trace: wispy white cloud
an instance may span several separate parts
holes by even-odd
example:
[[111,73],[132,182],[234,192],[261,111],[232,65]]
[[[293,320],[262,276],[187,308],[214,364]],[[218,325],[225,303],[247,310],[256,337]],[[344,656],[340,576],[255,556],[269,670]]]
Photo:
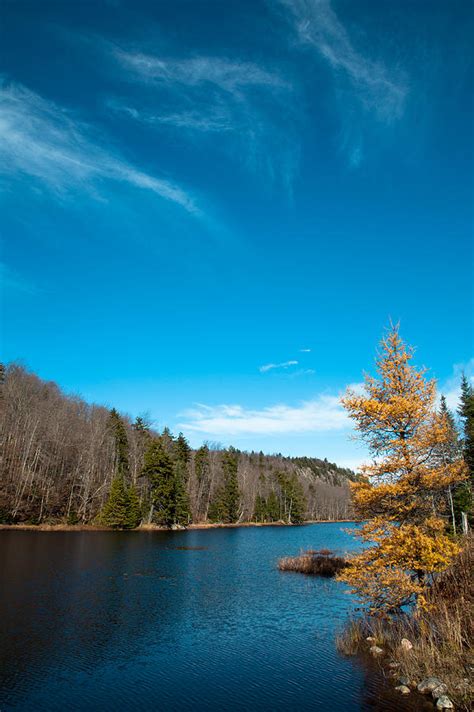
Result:
[[299,350],[301,351],[299,352],[304,353],[309,353],[313,350],[309,348],[303,348]]
[[7,176],[26,175],[40,182],[58,194],[81,190],[98,194],[100,184],[105,181],[119,181],[138,188],[147,190],[195,215],[200,215],[200,211],[191,195],[179,186],[171,181],[153,176],[140,170],[128,162],[110,147],[106,147],[95,137],[92,127],[74,119],[70,113],[19,84],[9,84],[5,82],[0,89],[0,173]]
[[366,108],[376,113],[379,118],[389,121],[399,118],[403,112],[408,89],[405,77],[398,71],[387,67],[380,61],[369,58],[356,49],[343,25],[332,8],[329,0],[280,0],[292,14],[296,32],[300,42],[315,49],[328,63],[335,73],[344,75],[350,81],[360,100]]
[[298,43],[326,62],[334,77],[341,124],[339,140],[339,151],[346,156],[349,166],[354,169],[358,168],[366,156],[368,119],[373,119],[381,126],[392,125],[403,116],[409,91],[409,85],[406,74],[396,66],[390,66],[379,59],[370,57],[367,52],[357,49],[347,30],[334,11],[329,0],[280,0],[292,25],[292,37],[296,36]]
[[258,370],[262,373],[265,373],[271,370],[278,369],[287,369],[293,366],[298,365],[298,361],[294,360],[290,360],[285,362],[279,363],[270,363],[260,366]]
[[234,61],[218,57],[170,58],[163,58],[151,55],[115,50],[115,57],[125,67],[135,72],[142,80],[174,86],[178,84],[191,87],[202,86],[215,87],[233,95],[242,95],[246,88],[253,86],[259,87],[264,86],[282,89],[288,89],[292,87],[287,82],[277,75],[266,70],[251,62]]
[[260,435],[297,434],[336,431],[350,427],[349,419],[341,405],[339,396],[321,395],[316,398],[294,406],[283,404],[270,406],[259,410],[248,409],[240,405],[219,405],[215,406],[199,405],[195,408],[184,413],[185,420],[177,426],[184,431],[202,433],[212,437],[219,437],[249,435]]
[[172,111],[161,113],[155,113],[142,109],[138,110],[123,103],[112,100],[107,101],[107,107],[116,113],[121,113],[128,116],[133,119],[154,126],[160,125],[174,127],[178,129],[208,133],[220,133],[233,132],[235,128],[227,111],[216,106],[209,110],[209,114],[204,114],[194,109],[178,111]]
[[243,162],[247,168],[283,183],[290,189],[299,159],[299,146],[296,103],[292,98],[294,88],[289,80],[274,71],[269,71],[255,63],[228,59],[223,57],[209,57],[203,56],[183,58],[164,57],[136,52],[125,51],[114,46],[109,46],[109,52],[121,68],[121,76],[134,83],[138,82],[149,89],[133,101],[109,100],[108,107],[148,125],[175,129],[182,138],[216,136],[226,140],[219,145]]

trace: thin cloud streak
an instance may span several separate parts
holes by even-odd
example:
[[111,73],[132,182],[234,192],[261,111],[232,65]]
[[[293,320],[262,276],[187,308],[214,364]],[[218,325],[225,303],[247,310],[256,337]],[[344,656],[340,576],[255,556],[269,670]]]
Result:
[[236,96],[241,95],[248,86],[264,86],[283,89],[291,88],[287,82],[277,75],[269,72],[253,63],[238,61],[232,61],[225,58],[213,57],[200,57],[180,59],[168,58],[161,58],[156,56],[116,50],[115,57],[124,67],[130,69],[143,80],[158,83],[173,85],[179,84],[190,87],[206,85],[213,86]]
[[402,116],[408,89],[406,81],[400,72],[390,71],[382,62],[370,59],[355,49],[345,28],[341,23],[328,0],[281,0],[282,4],[288,9],[292,17],[295,30],[299,40],[302,44],[313,48],[325,59],[337,75],[341,74],[348,78],[356,94],[365,108],[375,113],[379,119],[390,122]]
[[184,431],[204,434],[215,437],[250,435],[268,435],[313,433],[349,429],[350,422],[341,404],[338,396],[323,395],[295,406],[285,404],[270,406],[259,410],[247,409],[240,405],[221,405],[213,406],[201,405],[183,414],[188,420],[177,424]]
[[262,373],[265,373],[271,370],[278,369],[286,369],[298,365],[298,361],[294,360],[291,360],[277,364],[273,363],[266,364],[259,367],[259,371]]
[[254,63],[219,57],[169,58],[135,52],[128,52],[113,46],[108,46],[109,53],[120,66],[121,76],[134,83],[138,82],[148,88],[133,107],[128,100],[108,100],[109,109],[156,128],[166,127],[177,130],[182,139],[217,135],[224,141],[220,145],[243,163],[249,171],[264,174],[267,179],[278,180],[290,191],[299,160],[298,114],[295,101],[289,101],[295,89],[289,80]]
[[119,181],[141,189],[150,190],[161,198],[174,203],[195,216],[200,216],[201,212],[190,195],[173,182],[155,177],[139,170],[112,151],[102,148],[92,136],[91,127],[75,120],[65,110],[21,85],[4,83],[0,90],[0,173],[10,177],[17,175],[26,175],[46,185],[55,193],[64,195],[73,190],[82,190],[97,195],[99,182],[106,180]]

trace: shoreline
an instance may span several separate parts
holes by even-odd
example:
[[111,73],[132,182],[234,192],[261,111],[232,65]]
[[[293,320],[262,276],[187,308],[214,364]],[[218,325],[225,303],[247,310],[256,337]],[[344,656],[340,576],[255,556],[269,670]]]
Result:
[[225,528],[277,527],[285,527],[304,526],[312,524],[321,524],[336,523],[343,524],[356,523],[355,520],[312,520],[297,524],[290,524],[282,522],[259,522],[223,523],[197,523],[175,529],[153,524],[146,524],[134,529],[124,530],[120,530],[107,527],[101,525],[87,524],[81,524],[71,525],[63,523],[53,524],[28,524],[24,523],[16,524],[0,524],[0,531],[12,530],[21,531],[45,531],[49,532],[62,531],[114,532],[121,531],[146,532],[154,531],[181,532],[193,530],[201,530]]

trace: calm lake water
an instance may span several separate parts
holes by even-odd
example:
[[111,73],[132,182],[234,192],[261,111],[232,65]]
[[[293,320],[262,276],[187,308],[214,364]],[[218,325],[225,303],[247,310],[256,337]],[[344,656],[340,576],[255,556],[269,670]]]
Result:
[[299,553],[300,549],[327,547],[344,553],[357,545],[340,524],[321,524],[296,527],[272,527],[169,532],[54,532],[0,531],[0,710],[10,710],[240,710],[312,710],[320,708],[338,712],[411,709],[408,703],[382,683],[374,665],[370,671],[359,662],[339,656],[334,645],[334,632],[342,626],[354,603],[338,582],[277,571],[278,557]]

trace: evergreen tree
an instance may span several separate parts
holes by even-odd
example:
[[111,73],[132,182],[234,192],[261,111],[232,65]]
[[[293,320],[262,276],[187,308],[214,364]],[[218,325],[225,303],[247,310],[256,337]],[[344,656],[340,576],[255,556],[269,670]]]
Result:
[[167,453],[172,454],[175,444],[175,440],[173,435],[168,427],[165,427],[160,435],[160,439],[162,446]]
[[114,407],[110,412],[109,419],[109,425],[113,433],[115,444],[115,472],[123,477],[127,477],[129,473],[128,442],[126,430],[122,419]]
[[271,522],[278,522],[281,518],[280,507],[280,503],[276,493],[272,490],[266,502],[267,520]]
[[464,373],[461,382],[461,393],[460,406],[458,411],[461,419],[462,427],[462,449],[463,455],[468,471],[468,481],[461,483],[455,488],[454,497],[454,507],[458,524],[464,511],[467,515],[472,527],[474,523],[474,416],[474,390]]
[[132,426],[135,432],[136,432],[141,436],[150,436],[150,425],[145,418],[141,416],[137,416]]
[[235,448],[231,447],[228,450],[224,451],[222,459],[223,483],[215,493],[209,509],[209,518],[214,522],[233,523],[237,522],[239,515],[239,511],[240,495],[237,478],[239,454]]
[[214,494],[208,510],[208,517],[211,522],[216,523],[225,523],[229,522],[228,517],[228,512],[225,501],[224,488],[220,487]]
[[267,504],[265,499],[262,495],[257,495],[255,502],[254,512],[253,519],[256,522],[263,522],[267,521]]
[[197,483],[197,490],[195,502],[197,520],[199,521],[207,516],[207,509],[209,502],[209,495],[211,483],[211,471],[210,464],[209,449],[207,445],[204,445],[196,451],[194,459],[194,470]]
[[129,512],[128,519],[130,524],[130,528],[138,527],[142,519],[142,509],[140,501],[135,485],[131,484],[128,489],[129,507]]
[[175,508],[175,516],[174,520],[175,524],[180,524],[181,526],[185,526],[191,522],[191,509],[189,503],[189,497],[182,473],[178,465],[175,472],[174,492]]
[[171,458],[164,448],[161,440],[154,439],[150,444],[144,456],[144,464],[141,475],[147,478],[151,487],[151,497],[154,510],[154,520],[169,527],[175,523],[175,479],[173,463]]
[[[440,401],[439,416],[441,425],[445,428],[446,436],[435,447],[435,453],[438,457],[439,462],[441,466],[454,463],[458,460],[461,454],[461,446],[455,420],[453,415],[448,408],[444,395],[441,395]],[[454,487],[448,485],[447,492],[452,532],[456,533],[457,527],[460,523],[461,517],[461,513],[459,510],[459,503],[456,499],[456,489],[465,488],[466,483],[459,483]],[[435,497],[432,504],[435,505]]]
[[209,478],[210,472],[209,449],[207,445],[204,445],[196,451],[195,459],[194,461],[196,477],[199,483],[201,483]]
[[473,387],[465,375],[463,373],[461,384],[461,399],[460,406],[458,411],[462,421],[463,432],[462,435],[464,459],[468,468],[471,485],[474,485],[474,391]]
[[174,489],[175,511],[175,524],[186,525],[190,523],[191,517],[189,499],[186,486],[187,484],[187,469],[185,465],[182,461],[178,460],[174,465]]
[[127,529],[137,527],[141,520],[141,513],[139,500],[134,486],[128,486],[127,480],[129,475],[128,442],[126,430],[122,419],[116,410],[112,409],[109,416],[109,426],[113,433],[115,444],[115,476],[112,482],[108,498],[99,516],[100,523],[113,528]]
[[187,466],[190,460],[191,452],[191,448],[188,442],[181,431],[177,437],[174,444],[174,450],[176,461],[180,462],[185,466]]
[[186,487],[187,472],[185,463],[181,460],[173,461],[170,455],[164,448],[160,437],[151,442],[144,456],[144,465],[141,475],[147,477],[151,487],[151,496],[154,512],[154,520],[159,523],[168,526],[188,524],[191,518],[188,498]]
[[277,476],[281,491],[283,504],[284,517],[289,524],[299,524],[304,522],[307,504],[303,489],[297,478],[294,474],[288,475],[281,471]]
[[[260,495],[256,497],[254,512],[254,521],[259,522],[276,522],[281,519],[280,510],[280,502],[275,492],[272,490],[267,498]],[[297,511],[297,517],[301,516],[300,515],[299,511]]]
[[106,526],[118,529],[128,529],[137,527],[140,522],[141,517],[139,501],[134,487],[127,489],[123,475],[117,474],[113,480],[107,501],[104,506],[99,517],[100,522]]
[[188,469],[191,453],[191,449],[188,442],[181,431],[174,442],[174,456],[175,494],[175,520],[176,524],[184,525],[189,524],[191,517],[189,499],[187,489],[189,473]]
[[224,484],[223,495],[223,499],[225,507],[225,522],[234,523],[238,520],[239,512],[240,494],[238,484],[238,467],[239,453],[235,448],[231,447],[224,452],[223,459]]

